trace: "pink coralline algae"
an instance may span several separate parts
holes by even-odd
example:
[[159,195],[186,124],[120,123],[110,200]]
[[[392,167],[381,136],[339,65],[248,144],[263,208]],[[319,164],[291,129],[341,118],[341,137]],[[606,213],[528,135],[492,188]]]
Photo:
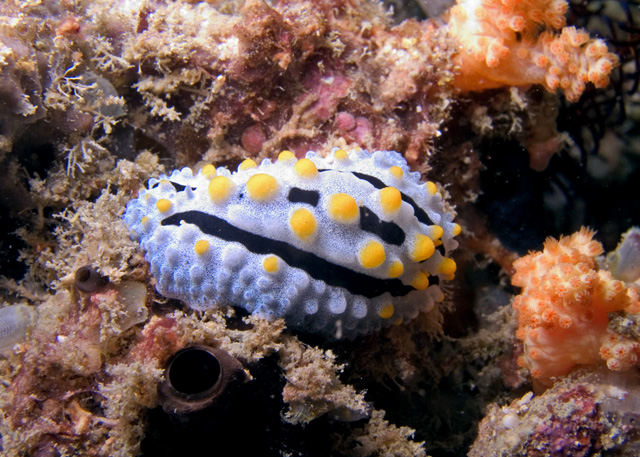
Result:
[[597,437],[604,431],[604,426],[599,423],[600,415],[595,398],[584,386],[579,385],[574,388],[558,395],[557,400],[558,404],[557,408],[562,408],[570,402],[572,410],[570,415],[566,416],[556,414],[552,405],[550,409],[551,415],[549,419],[538,425],[531,437],[531,443],[547,443],[546,449],[536,449],[535,444],[529,452],[530,457],[583,457],[591,455],[602,447],[597,442]]
[[572,374],[539,396],[535,396],[530,392],[504,406],[491,405],[485,417],[480,424],[477,438],[470,450],[469,457],[499,457],[508,455],[514,457],[592,457],[604,455],[637,456],[638,449],[637,437],[639,432],[636,408],[639,400],[636,373],[621,374],[608,371],[587,372],[583,370]]

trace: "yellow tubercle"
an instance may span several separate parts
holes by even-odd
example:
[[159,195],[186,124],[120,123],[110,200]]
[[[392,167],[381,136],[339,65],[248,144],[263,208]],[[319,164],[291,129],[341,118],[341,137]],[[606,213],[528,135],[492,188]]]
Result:
[[316,166],[310,159],[304,158],[296,162],[294,166],[294,170],[299,177],[309,178],[317,175],[318,171]]
[[213,178],[217,174],[216,169],[212,164],[208,164],[203,167],[201,171],[202,175],[209,179]]
[[166,199],[161,199],[156,202],[156,206],[158,210],[162,213],[164,213],[170,210],[172,206],[172,202]]
[[431,231],[430,236],[433,240],[437,240],[443,236],[444,232],[444,231],[442,227],[438,225],[434,225],[430,227]]
[[417,272],[413,279],[412,278],[411,284],[415,289],[420,290],[424,290],[428,288],[429,284],[428,274],[422,271],[418,271],[420,272]]
[[360,250],[359,255],[359,259],[360,263],[363,267],[368,269],[377,267],[381,265],[385,260],[386,256],[384,248],[381,243],[371,240]]
[[280,186],[277,181],[273,176],[264,173],[260,173],[250,177],[247,182],[246,187],[250,197],[256,201],[268,201],[277,195]]
[[429,237],[425,235],[421,234],[417,234],[414,239],[413,247],[410,253],[411,259],[416,262],[420,262],[429,258],[432,256],[435,250],[435,246],[433,240]]
[[387,319],[391,318],[394,314],[394,308],[393,304],[386,304],[379,312],[379,317],[384,318],[382,319]]
[[389,168],[389,171],[392,176],[396,178],[402,178],[403,176],[403,169],[398,166],[393,166]]
[[277,256],[271,255],[272,256],[267,256],[263,261],[263,267],[266,273],[276,273],[279,269],[279,261]]
[[359,208],[354,198],[348,194],[342,193],[338,193],[330,196],[328,209],[329,215],[334,221],[344,223],[353,223],[357,222],[359,214]]
[[317,222],[313,214],[308,210],[304,208],[300,208],[293,211],[289,221],[289,224],[292,231],[300,240],[307,240],[313,236],[316,232],[317,226]]
[[210,198],[212,202],[217,204],[226,202],[233,192],[235,186],[232,180],[225,176],[217,176],[213,177],[209,183],[208,190]]
[[455,273],[457,266],[454,260],[450,258],[443,258],[438,268],[438,273],[448,276],[451,276]]
[[348,154],[345,150],[341,149],[339,149],[335,151],[334,156],[337,160],[346,160],[350,157],[348,157]]
[[194,250],[196,254],[201,255],[205,254],[209,249],[209,242],[206,240],[201,240],[203,239],[196,241],[195,245],[194,246]]
[[431,181],[427,181],[425,185],[427,191],[430,196],[434,196],[437,192],[437,187],[435,183]]
[[390,267],[389,266],[388,274],[390,278],[396,278],[400,276],[404,273],[404,266],[402,262],[398,260],[397,260],[392,263]]
[[257,167],[257,163],[252,159],[248,158],[244,160],[244,161],[240,163],[238,167],[238,171],[241,171]]
[[287,162],[291,161],[296,160],[295,156],[291,151],[287,150],[283,150],[283,151],[279,153],[277,161],[282,162]]
[[379,200],[381,205],[383,209],[386,213],[395,213],[400,209],[402,201],[402,197],[400,191],[393,187],[387,187],[379,190]]
[[460,234],[462,229],[460,225],[454,222],[452,232],[453,236],[456,236]]

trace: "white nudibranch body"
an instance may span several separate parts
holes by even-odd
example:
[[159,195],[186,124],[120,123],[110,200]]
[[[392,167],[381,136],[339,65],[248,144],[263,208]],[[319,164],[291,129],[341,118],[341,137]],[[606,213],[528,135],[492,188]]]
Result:
[[311,152],[298,161],[290,151],[283,151],[275,163],[265,158],[259,166],[248,158],[232,173],[228,169],[205,166],[195,177],[189,168],[174,171],[171,175],[149,180],[148,188],[128,204],[124,217],[134,239],[140,242],[162,295],[178,299],[199,310],[225,305],[235,305],[267,318],[284,318],[289,327],[334,338],[352,337],[411,320],[443,299],[439,281],[452,278],[456,267],[449,253],[458,246],[454,238],[460,231],[435,184],[421,182],[419,173],[410,171],[405,159],[395,151],[370,152],[358,149],[348,152],[335,148],[326,159]]
[[24,304],[19,304],[15,305],[11,305],[0,308],[0,354],[12,349],[14,345],[23,341],[26,337],[31,326],[35,321],[37,314],[34,308]]

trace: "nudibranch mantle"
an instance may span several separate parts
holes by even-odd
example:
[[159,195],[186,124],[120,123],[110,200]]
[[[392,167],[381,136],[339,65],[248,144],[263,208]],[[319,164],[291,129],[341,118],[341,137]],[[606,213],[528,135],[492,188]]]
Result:
[[411,172],[404,158],[395,151],[370,152],[358,149],[349,152],[335,148],[325,159],[310,151],[302,160],[284,150],[275,162],[265,159],[258,165],[250,158],[240,164],[237,173],[207,165],[194,176],[191,169],[174,170],[171,175],[149,180],[148,187],[129,203],[123,217],[133,236],[145,251],[159,293],[166,297],[179,299],[198,311],[226,305],[240,306],[251,313],[270,318],[284,318],[288,327],[337,339],[368,333],[385,326],[409,321],[444,298],[438,283],[453,276],[456,266],[449,254],[458,246],[454,238],[460,231],[435,184],[421,182],[419,173]]

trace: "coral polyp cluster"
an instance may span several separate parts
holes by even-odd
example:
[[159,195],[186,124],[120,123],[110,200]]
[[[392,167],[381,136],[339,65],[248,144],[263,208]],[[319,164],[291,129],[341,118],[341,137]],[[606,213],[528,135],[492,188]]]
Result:
[[628,286],[622,281],[613,278],[611,273],[598,267],[596,257],[603,253],[603,246],[593,239],[593,232],[584,228],[573,235],[556,240],[552,238],[546,240],[543,252],[534,252],[515,261],[514,266],[516,271],[512,279],[514,285],[522,287],[522,293],[514,299],[513,308],[517,310],[519,327],[515,336],[524,343],[524,354],[519,360],[519,364],[528,368],[534,378],[544,385],[552,384],[552,378],[565,375],[578,365],[595,365],[603,359],[611,370],[625,370],[639,361],[640,344],[632,338],[609,331],[609,313],[619,311],[636,314],[640,309],[640,296],[636,288]]
[[461,90],[481,90],[510,85],[542,84],[551,92],[562,89],[567,99],[573,101],[578,99],[590,82],[599,89],[609,84],[609,74],[618,62],[617,55],[608,52],[606,44],[602,40],[590,38],[586,31],[572,27],[565,27],[568,4],[563,0],[524,1],[504,0],[458,0],[458,4],[450,10],[449,31],[459,42],[461,48],[456,58],[460,69],[454,84]]

